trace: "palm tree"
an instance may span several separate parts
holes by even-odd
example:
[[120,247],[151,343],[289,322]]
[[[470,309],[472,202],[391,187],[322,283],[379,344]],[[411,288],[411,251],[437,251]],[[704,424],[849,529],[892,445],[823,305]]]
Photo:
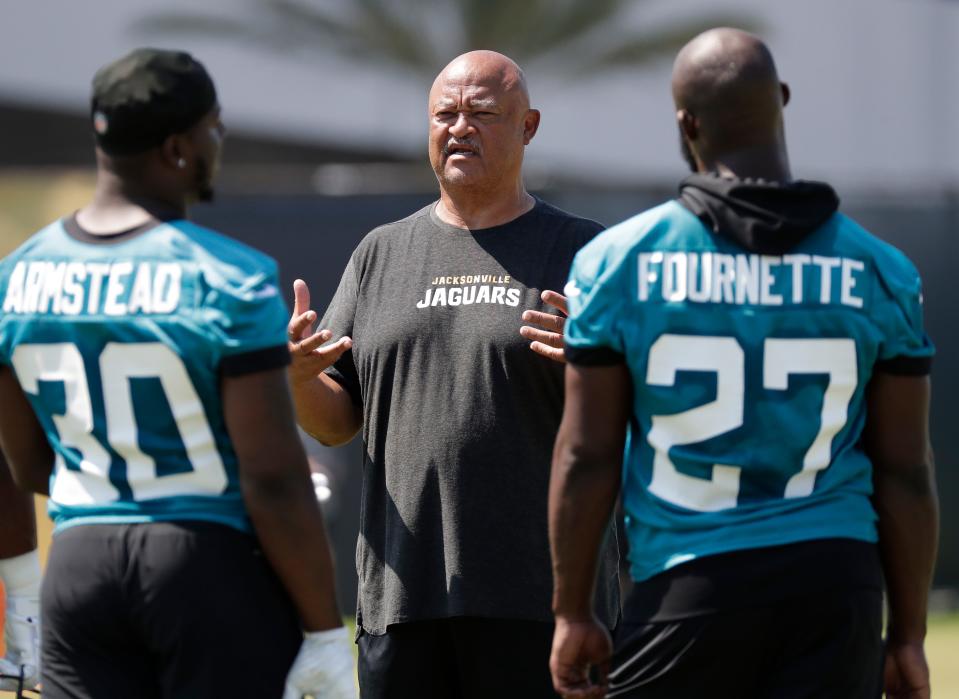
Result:
[[255,13],[247,20],[206,13],[157,12],[137,22],[138,29],[153,32],[211,36],[257,44],[277,52],[332,50],[360,61],[394,67],[415,77],[431,79],[451,57],[474,48],[499,50],[525,65],[541,63],[551,71],[564,76],[583,76],[636,65],[671,54],[692,37],[707,28],[721,26],[755,27],[755,22],[733,14],[712,14],[674,22],[649,32],[635,32],[622,20],[628,9],[645,0],[350,0],[345,3],[321,3],[308,0],[248,0]]

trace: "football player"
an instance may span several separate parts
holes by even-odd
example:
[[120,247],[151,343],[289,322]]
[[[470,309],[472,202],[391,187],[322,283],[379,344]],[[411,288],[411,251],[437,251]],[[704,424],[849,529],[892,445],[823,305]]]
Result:
[[[928,433],[929,373],[933,348],[923,329],[919,275],[904,255],[837,211],[839,198],[827,184],[792,179],[785,143],[782,109],[790,97],[766,45],[741,30],[719,29],[704,33],[685,46],[676,58],[672,86],[684,151],[695,173],[681,184],[679,198],[640,214],[600,235],[577,255],[570,278],[565,412],[554,455],[549,515],[554,567],[556,628],[551,663],[555,687],[565,696],[656,697],[877,697],[884,688],[890,697],[929,697],[929,676],[923,650],[927,597],[936,551],[938,518]],[[614,656],[604,628],[591,617],[589,603],[600,538],[620,490],[624,504],[634,587],[617,634]],[[890,610],[884,645],[882,639],[883,576]]]
[[186,220],[189,204],[212,198],[224,130],[213,81],[200,63],[184,52],[140,49],[102,68],[94,77],[91,114],[98,168],[94,199],[80,210],[42,229],[0,264],[3,304],[0,319],[0,438],[19,485],[48,495],[55,531],[42,591],[42,676],[44,697],[184,697],[188,696],[351,697],[356,695],[351,647],[335,602],[331,558],[305,455],[295,425],[287,384],[286,307],[278,292],[276,263],[265,255]]

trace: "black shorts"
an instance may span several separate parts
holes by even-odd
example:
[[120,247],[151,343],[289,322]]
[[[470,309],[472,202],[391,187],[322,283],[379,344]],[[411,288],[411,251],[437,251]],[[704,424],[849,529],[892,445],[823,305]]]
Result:
[[521,697],[525,699],[558,699],[553,689],[548,666],[554,624],[545,622],[467,617],[446,619],[410,622],[390,625],[384,635],[374,636],[362,631],[358,640],[359,652],[358,672],[361,699],[488,699],[494,697]]
[[[637,585],[627,603],[617,635],[607,698],[611,699],[749,698],[754,699],[879,699],[882,686],[882,595],[878,580],[878,558],[874,545],[836,540],[809,543],[710,557],[697,566]],[[696,612],[681,616],[684,605]]]
[[282,697],[285,678],[302,641],[300,625],[291,601],[251,535],[213,523],[182,522],[123,525],[79,525],[55,535],[42,587],[42,678],[44,699],[175,698],[253,697],[269,699]]

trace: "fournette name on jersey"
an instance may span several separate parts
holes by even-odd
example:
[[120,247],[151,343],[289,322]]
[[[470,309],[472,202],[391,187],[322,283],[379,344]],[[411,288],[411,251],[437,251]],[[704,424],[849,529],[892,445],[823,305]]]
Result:
[[785,304],[803,304],[840,305],[856,308],[863,308],[863,288],[865,263],[853,258],[800,254],[777,256],[750,254],[726,254],[711,252],[670,252],[657,251],[638,253],[638,300],[643,301],[714,303],[742,305],[781,306]]
[[73,316],[82,314],[116,316],[139,314],[168,314],[176,309],[181,295],[182,267],[177,263],[117,261],[112,263],[49,261],[19,261],[11,272],[3,304],[3,313],[24,314],[34,313]]

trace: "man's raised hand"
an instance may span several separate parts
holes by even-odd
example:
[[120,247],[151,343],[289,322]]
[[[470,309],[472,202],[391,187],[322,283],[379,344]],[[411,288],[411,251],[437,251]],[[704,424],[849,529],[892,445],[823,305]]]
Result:
[[342,354],[352,348],[352,339],[346,336],[340,338],[334,343],[322,346],[332,338],[332,334],[327,328],[314,332],[313,328],[317,318],[316,313],[310,309],[310,293],[307,285],[301,278],[294,281],[294,310],[288,326],[288,348],[291,355],[290,378],[295,383],[312,380],[319,374],[336,362]]
[[541,328],[525,325],[520,328],[520,334],[525,338],[531,341],[530,348],[534,351],[558,362],[565,363],[563,339],[564,327],[568,313],[567,300],[565,296],[555,291],[546,290],[541,293],[541,299],[547,304],[559,310],[562,315],[557,315],[530,310],[523,311],[522,318],[526,322],[541,326]]

